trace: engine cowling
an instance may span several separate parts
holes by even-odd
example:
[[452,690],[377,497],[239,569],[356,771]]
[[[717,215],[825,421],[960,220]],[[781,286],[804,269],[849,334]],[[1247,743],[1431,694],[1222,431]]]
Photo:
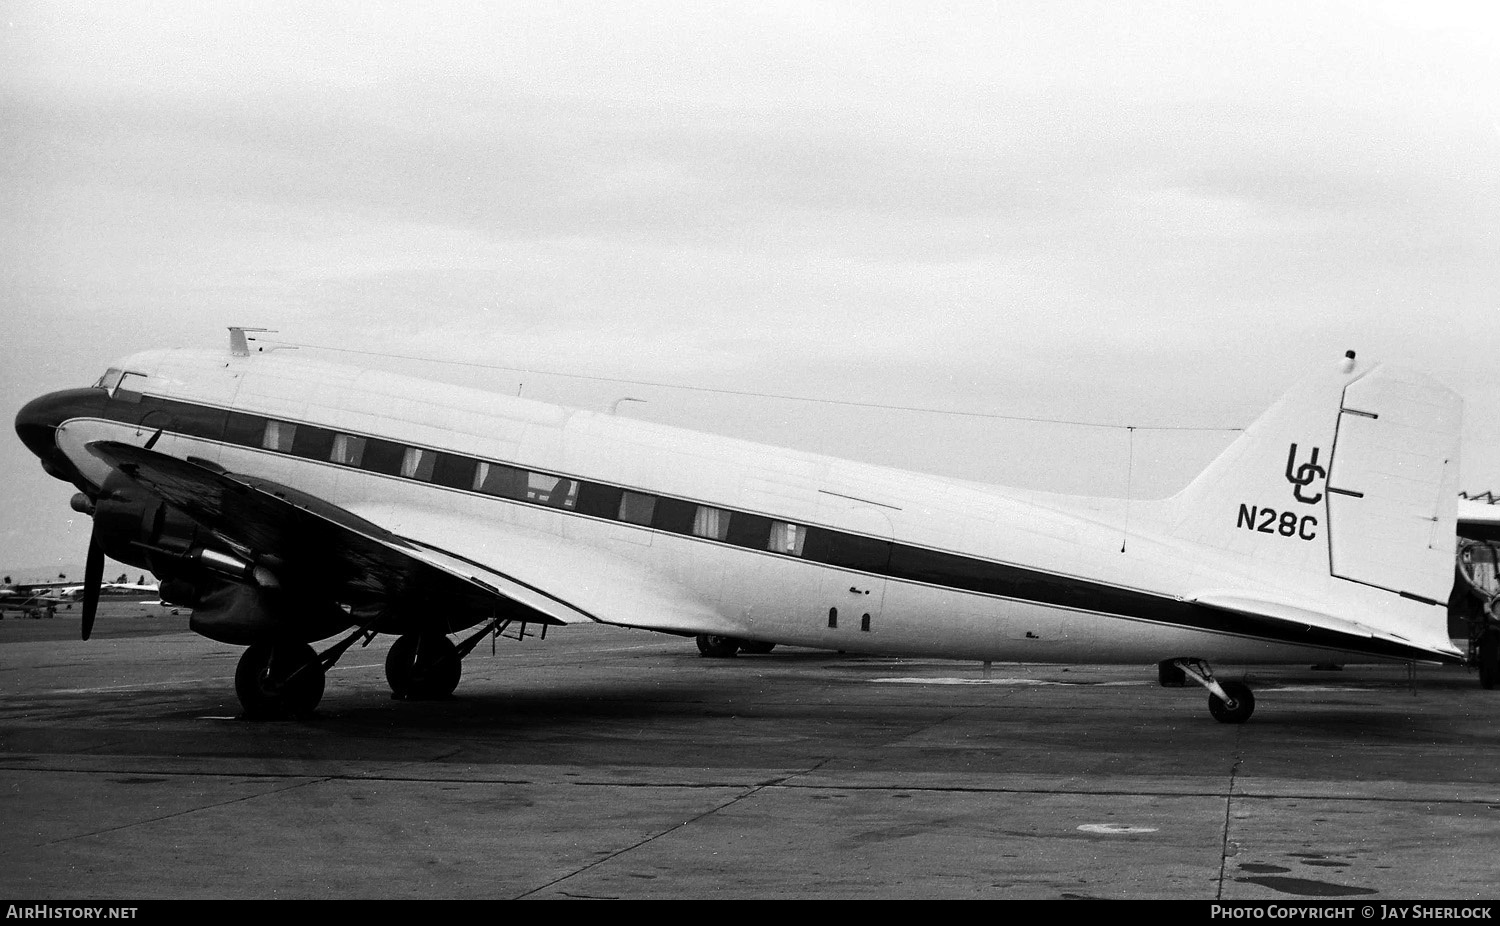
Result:
[[[137,486],[121,473],[112,473],[92,500],[95,537],[109,557],[129,565],[150,569],[164,579],[162,553],[183,553],[203,544],[197,523],[159,497]],[[75,496],[74,509],[80,508],[80,502]]]
[[94,536],[108,556],[129,565],[148,569],[161,580],[161,600],[193,609],[189,627],[210,639],[234,645],[287,640],[309,642],[327,637],[352,625],[351,616],[331,600],[282,588],[273,568],[247,560],[215,543],[211,534],[183,512],[119,473],[111,474],[94,498],[75,498],[74,508],[94,516]]
[[323,639],[347,628],[352,623],[348,614],[333,603],[298,597],[281,590],[221,580],[199,587],[189,625],[192,630],[210,639],[233,645],[251,645],[256,643],[289,640],[308,642]]

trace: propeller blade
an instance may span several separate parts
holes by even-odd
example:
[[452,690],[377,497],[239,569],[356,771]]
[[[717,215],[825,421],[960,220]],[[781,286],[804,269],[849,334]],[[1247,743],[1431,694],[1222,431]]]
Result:
[[85,568],[82,608],[82,640],[88,640],[92,630],[100,596],[104,564],[104,551],[95,533],[91,533]]

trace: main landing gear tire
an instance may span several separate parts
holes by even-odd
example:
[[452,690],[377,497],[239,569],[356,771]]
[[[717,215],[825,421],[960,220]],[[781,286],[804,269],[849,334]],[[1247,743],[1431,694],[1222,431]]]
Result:
[[770,653],[777,644],[759,641],[741,641],[740,646],[740,650],[745,653],[761,655]]
[[702,656],[712,658],[725,658],[737,656],[744,643],[736,638],[728,636],[712,634],[698,634],[695,639],[699,651]]
[[1485,690],[1494,690],[1500,683],[1500,628],[1487,630],[1480,640],[1477,649],[1480,684]]
[[1209,694],[1209,709],[1214,719],[1222,723],[1239,724],[1248,720],[1254,710],[1255,702],[1251,689],[1243,683],[1235,681],[1221,681],[1220,686],[1233,701],[1234,706],[1230,707],[1226,702],[1213,693]]
[[235,676],[235,690],[249,720],[268,720],[305,717],[312,714],[321,699],[325,685],[325,674],[312,647],[304,643],[259,643],[249,647],[239,661]]
[[450,697],[458,685],[462,671],[462,662],[457,652],[457,648],[447,636],[440,634],[407,634],[398,638],[388,651],[385,664],[386,677],[395,699],[402,700],[438,700]]

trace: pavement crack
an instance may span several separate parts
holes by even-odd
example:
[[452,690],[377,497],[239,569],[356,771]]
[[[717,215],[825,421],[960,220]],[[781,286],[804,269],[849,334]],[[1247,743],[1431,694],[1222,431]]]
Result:
[[1229,771],[1228,785],[1224,801],[1224,813],[1221,840],[1221,857],[1216,889],[1216,900],[1222,900],[1225,881],[1230,858],[1237,853],[1237,849],[1230,839],[1231,817],[1238,772],[1244,760],[1243,753],[1237,753]]
[[236,804],[298,789],[309,785],[325,783],[334,779],[326,778],[316,778],[296,782],[288,785],[256,793],[185,809],[175,812],[137,820],[115,826],[107,827],[73,835],[41,844],[54,845],[130,829],[138,826],[159,822]]
[[546,889],[652,843],[660,839],[716,814],[744,800],[769,788],[777,787],[792,778],[814,772],[831,760],[826,757],[804,769],[788,773],[746,788],[740,793],[675,825],[648,836],[537,887],[518,895],[514,899],[526,899]]

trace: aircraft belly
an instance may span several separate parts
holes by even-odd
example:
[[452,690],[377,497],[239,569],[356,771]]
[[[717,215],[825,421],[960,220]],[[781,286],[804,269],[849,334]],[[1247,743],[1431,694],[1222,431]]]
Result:
[[850,651],[940,658],[1055,663],[1150,664],[1181,655],[1230,664],[1328,661],[1330,654],[1344,653],[1349,661],[1377,661],[1377,657],[1351,654],[1335,648],[1295,645],[1222,630],[1203,629],[1171,623],[1164,612],[1162,620],[1110,614],[894,581],[888,583],[880,619],[864,632],[855,624],[822,634],[811,644]]

